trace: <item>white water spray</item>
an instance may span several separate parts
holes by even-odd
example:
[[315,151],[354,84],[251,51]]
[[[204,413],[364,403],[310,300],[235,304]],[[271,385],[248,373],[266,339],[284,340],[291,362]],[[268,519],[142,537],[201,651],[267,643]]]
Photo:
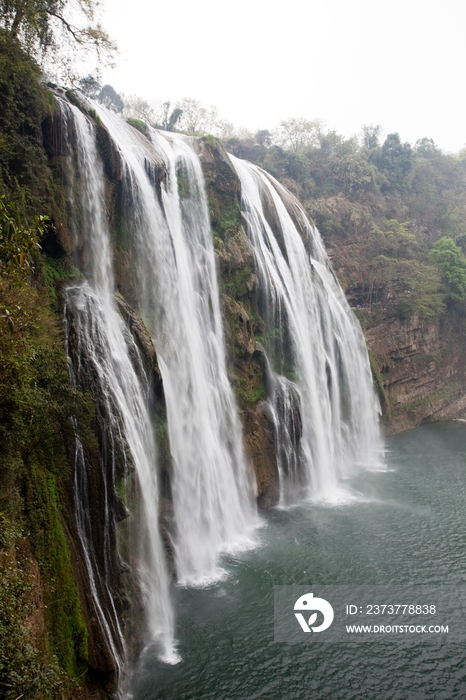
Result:
[[[130,222],[138,265],[139,308],[152,334],[162,373],[167,406],[169,435],[173,465],[171,482],[175,527],[173,535],[177,573],[179,584],[205,585],[223,575],[218,566],[218,555],[229,548],[250,544],[249,533],[256,523],[254,495],[244,453],[241,427],[226,368],[225,349],[213,244],[204,184],[200,162],[189,142],[183,137],[150,130],[151,146],[131,127],[101,108],[99,114],[121,155],[126,169],[125,179],[128,198],[131,202]],[[166,173],[159,196],[151,178],[151,159],[154,166],[165,168]]]
[[[170,662],[178,661],[173,640],[173,618],[169,594],[169,581],[158,522],[157,454],[146,399],[146,387],[137,375],[131,359],[138,356],[138,350],[115,306],[111,251],[106,215],[104,209],[103,172],[96,150],[94,128],[81,111],[60,100],[61,109],[74,136],[75,157],[80,186],[82,220],[79,232],[83,243],[88,281],[70,286],[65,292],[65,317],[68,355],[76,358],[70,365],[74,381],[79,384],[86,374],[92,374],[99,401],[103,407],[105,425],[105,439],[109,444],[120,442],[120,451],[127,454],[127,475],[134,468],[141,502],[136,552],[131,552],[131,564],[137,571],[138,583],[144,599],[145,615],[150,636],[157,641],[162,658]],[[87,506],[90,501],[89,484],[79,439],[76,454],[76,516],[95,609],[110,648],[121,671],[125,661],[125,645],[120,623],[114,609],[109,555],[118,542],[112,542],[108,524],[113,516],[109,511],[116,480],[115,465],[108,457],[116,453],[110,449],[102,460],[101,482],[105,489],[106,513],[99,513],[99,527],[104,528],[100,561],[104,561],[103,571],[93,547],[92,529],[97,527]],[[70,346],[70,332],[77,338],[74,350]],[[112,627],[107,623],[110,609]]]
[[[373,466],[379,463],[381,451],[378,423],[379,404],[374,391],[366,346],[362,332],[332,271],[319,234],[310,224],[296,200],[275,180],[257,167],[230,156],[241,181],[245,230],[253,250],[262,306],[267,328],[267,352],[269,383],[269,399],[276,426],[276,449],[281,481],[281,503],[288,502],[303,490],[311,498],[338,502],[343,496],[340,482],[353,473],[356,466]],[[295,223],[298,218],[300,223],[301,234]]]

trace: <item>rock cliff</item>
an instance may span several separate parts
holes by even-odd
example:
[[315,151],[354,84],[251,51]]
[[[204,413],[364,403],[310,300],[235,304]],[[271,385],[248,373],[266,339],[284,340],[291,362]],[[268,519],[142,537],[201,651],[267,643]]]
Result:
[[423,422],[450,419],[462,419],[466,412],[466,377],[465,340],[454,317],[446,316],[440,321],[428,324],[420,322],[417,316],[407,320],[402,320],[396,316],[387,314],[380,317],[380,312],[366,315],[375,325],[365,330],[368,347],[375,361],[374,372],[381,391],[381,397],[384,408],[384,417],[387,433],[394,433],[413,428]]

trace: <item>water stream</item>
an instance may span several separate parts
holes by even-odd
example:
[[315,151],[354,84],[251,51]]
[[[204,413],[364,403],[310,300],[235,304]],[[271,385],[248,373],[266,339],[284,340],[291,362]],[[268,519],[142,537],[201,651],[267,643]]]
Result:
[[175,559],[178,582],[198,586],[223,574],[217,567],[218,553],[228,547],[248,546],[250,533],[255,524],[254,490],[244,454],[240,423],[231,387],[228,379],[220,302],[209,216],[200,161],[185,137],[150,131],[153,151],[166,172],[159,197],[151,179],[150,160],[154,155],[133,128],[117,117],[100,108],[99,113],[122,158],[126,173],[126,194],[129,202],[127,226],[132,230],[138,272],[137,279],[138,308],[145,319],[154,341],[163,378],[168,416],[168,427],[173,464],[172,493],[176,529],[174,535]]
[[[276,450],[281,478],[281,503],[292,502],[300,491],[313,498],[335,502],[348,496],[341,491],[341,480],[354,472],[357,466],[374,466],[382,459],[377,422],[378,410],[364,337],[332,270],[318,231],[310,225],[300,206],[276,180],[255,166],[231,157],[241,181],[245,230],[254,251],[256,273],[259,279],[260,310],[266,322],[265,346],[268,360],[269,389],[268,395],[276,425]],[[298,216],[301,224],[301,235],[295,222]],[[297,434],[301,438],[297,449]]]
[[[117,479],[115,443],[120,443],[120,452],[127,455],[127,464],[121,472],[126,477],[134,467],[137,476],[139,497],[143,514],[138,520],[138,532],[130,562],[142,593],[145,610],[145,619],[151,638],[157,639],[159,650],[166,659],[176,660],[173,637],[173,619],[169,591],[169,579],[158,524],[157,454],[146,397],[147,387],[136,372],[130,355],[138,357],[136,345],[116,308],[109,233],[104,209],[103,172],[96,150],[94,128],[89,120],[73,105],[59,101],[64,117],[64,135],[70,142],[68,152],[76,161],[72,166],[81,185],[74,189],[80,193],[82,214],[76,236],[82,237],[87,266],[83,265],[88,279],[68,287],[65,291],[65,320],[66,344],[73,382],[88,386],[90,375],[104,427],[101,449],[100,474],[97,483],[103,491],[104,512],[99,514],[100,527],[95,527],[95,501],[92,489],[96,484],[96,478],[86,473],[81,440],[77,435],[75,478],[76,519],[96,614],[121,672],[125,662],[125,641],[114,603],[111,553],[118,549],[117,537],[112,527],[117,496],[114,491]],[[71,334],[75,337],[74,348],[70,342]]]

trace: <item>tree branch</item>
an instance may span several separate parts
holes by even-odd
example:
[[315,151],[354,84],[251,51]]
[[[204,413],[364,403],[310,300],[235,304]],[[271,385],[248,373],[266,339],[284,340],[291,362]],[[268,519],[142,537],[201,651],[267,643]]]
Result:
[[47,14],[56,18],[62,22],[65,27],[70,33],[77,42],[78,43],[83,43],[83,39],[79,35],[80,33],[78,29],[74,27],[68,22],[60,15],[50,10],[46,10]]
[[24,10],[22,9],[18,9],[15,15],[11,28],[11,34],[16,38],[19,28],[24,16]]

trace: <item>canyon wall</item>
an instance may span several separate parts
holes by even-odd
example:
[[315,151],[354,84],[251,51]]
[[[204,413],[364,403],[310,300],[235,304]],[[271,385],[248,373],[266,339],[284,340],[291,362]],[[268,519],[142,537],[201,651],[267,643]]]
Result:
[[369,314],[365,316],[375,324],[365,330],[368,348],[372,355],[373,369],[384,409],[384,422],[388,434],[413,428],[424,422],[453,419],[464,419],[466,412],[466,370],[465,339],[460,326],[453,317],[447,316],[433,323],[421,323],[416,315],[405,321],[394,315]]

